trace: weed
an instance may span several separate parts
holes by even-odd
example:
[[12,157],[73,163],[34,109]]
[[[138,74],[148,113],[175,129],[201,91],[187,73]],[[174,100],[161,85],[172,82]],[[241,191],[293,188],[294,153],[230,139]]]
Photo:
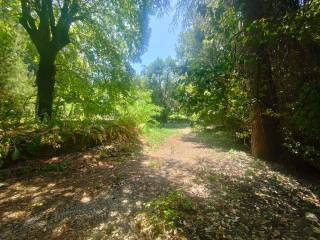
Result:
[[30,173],[34,170],[33,168],[29,166],[27,166],[17,169],[16,174],[18,177],[24,177],[30,175]]
[[109,154],[108,150],[105,149],[101,151],[100,152],[99,158],[101,159],[104,159],[110,156],[109,155]]
[[208,177],[208,181],[211,183],[217,183],[215,182],[219,181],[220,177],[219,175],[211,175],[209,176]]
[[187,196],[184,193],[177,191],[173,192],[170,192],[165,196],[155,199],[150,202],[146,204],[146,210],[149,215],[153,221],[163,221],[170,225],[177,226],[177,227],[183,224],[183,220],[196,211],[196,204],[191,198]]
[[159,169],[161,167],[161,163],[159,161],[155,160],[151,160],[149,163],[149,166],[154,169]]
[[141,239],[178,239],[183,240],[190,239],[185,236],[186,232],[184,228],[187,227],[189,221],[194,218],[197,214],[197,205],[192,199],[182,192],[178,191],[174,191],[155,199],[151,201],[145,205],[145,209],[135,218],[136,223],[136,227],[140,236],[141,234]]
[[69,165],[65,162],[61,162],[59,163],[51,163],[44,165],[46,166],[41,167],[41,169],[39,170],[46,172],[59,172],[64,171],[66,170],[68,166],[66,165]]
[[[29,126],[22,130],[19,130],[19,134],[15,131],[11,131],[5,136],[0,135],[0,168],[4,165],[8,165],[13,162],[21,159],[26,156],[39,156],[43,151],[56,154],[57,153],[69,151],[86,149],[95,146],[107,143],[123,144],[129,151],[130,145],[126,146],[125,142],[133,142],[137,141],[138,133],[134,124],[135,123],[111,121],[104,121],[57,121],[50,124],[33,125]],[[103,151],[101,157],[106,157]]]
[[231,155],[235,155],[237,151],[235,149],[231,148],[229,151],[230,156]]
[[127,177],[128,176],[124,173],[119,173],[115,175],[115,180],[113,181],[117,184],[121,184]]
[[248,149],[244,146],[235,142],[233,139],[233,135],[230,132],[218,130],[199,130],[195,129],[195,133],[196,133],[199,140],[202,144],[207,146],[210,147],[219,148],[227,151],[231,154],[234,155],[237,151],[241,150],[245,150]]
[[38,152],[41,146],[41,142],[42,140],[41,135],[35,135],[31,141],[26,144],[26,148],[27,152],[32,154],[36,154],[37,150]]
[[125,163],[126,161],[127,163],[127,158],[119,156],[119,157],[112,158],[112,162],[120,165]]
[[100,189],[103,187],[103,183],[100,181],[95,181],[93,184],[95,189],[99,190]]

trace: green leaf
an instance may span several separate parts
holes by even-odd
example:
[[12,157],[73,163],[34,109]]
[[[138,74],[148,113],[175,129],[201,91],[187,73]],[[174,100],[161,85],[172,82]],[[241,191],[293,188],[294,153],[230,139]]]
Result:
[[13,152],[12,153],[11,157],[12,161],[15,161],[19,159],[21,155],[21,154],[18,148],[16,147],[15,147]]

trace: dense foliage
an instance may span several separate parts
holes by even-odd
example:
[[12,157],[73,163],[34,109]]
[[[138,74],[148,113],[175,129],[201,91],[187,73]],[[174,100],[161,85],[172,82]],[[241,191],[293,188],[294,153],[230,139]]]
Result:
[[320,106],[319,97],[320,71],[319,67],[320,1],[228,1],[220,0],[218,1],[181,1],[178,5],[178,13],[185,17],[186,22],[191,24],[182,36],[178,52],[178,60],[180,71],[180,97],[185,109],[188,113],[197,115],[205,124],[222,124],[231,129],[238,137],[246,138],[251,134],[251,144],[253,153],[257,156],[279,158],[279,153],[285,150],[300,159],[302,158],[318,166],[320,140],[319,135],[319,127],[315,124],[320,122],[319,110]]
[[11,18],[8,18],[3,12],[0,16],[0,119],[1,117],[0,127],[2,130],[6,126],[20,121],[24,117],[29,116],[33,112],[33,108],[30,104],[34,95],[33,82],[33,78],[29,72],[27,63],[30,59],[27,55],[28,49],[28,41],[21,28],[14,30],[17,26]]
[[[41,132],[43,136],[38,145],[46,145],[45,137],[60,128],[58,135],[64,135],[66,127],[60,126],[70,126],[70,136],[82,128],[85,137],[97,123],[104,128],[109,125],[109,120],[120,122],[126,129],[127,123],[131,125],[130,129],[147,122],[155,115],[159,114],[159,108],[152,103],[151,92],[146,87],[138,85],[131,64],[139,58],[146,48],[150,30],[148,24],[150,14],[162,13],[167,5],[167,1],[55,1],[0,1],[0,32],[0,46],[1,56],[0,67],[0,119],[0,159],[11,160],[17,158],[12,156],[22,151],[20,142],[32,142],[32,136]],[[25,139],[19,135],[26,136],[31,132],[30,138]]]
[[162,108],[161,115],[160,113],[159,120],[162,122],[168,122],[170,115],[180,112],[180,105],[176,100],[177,90],[177,84],[178,76],[176,73],[176,63],[174,59],[169,57],[164,60],[159,58],[154,61],[143,70],[142,74],[144,78],[146,87],[152,90],[152,99],[155,104]]

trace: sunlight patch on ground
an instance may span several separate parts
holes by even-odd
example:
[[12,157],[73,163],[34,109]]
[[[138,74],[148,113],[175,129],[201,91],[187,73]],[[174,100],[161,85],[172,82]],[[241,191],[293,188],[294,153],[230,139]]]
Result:
[[19,219],[24,217],[28,214],[27,213],[26,211],[8,211],[10,212],[5,212],[3,213],[3,217],[6,217],[12,219]]
[[80,201],[83,203],[88,203],[93,199],[85,192],[84,192]]

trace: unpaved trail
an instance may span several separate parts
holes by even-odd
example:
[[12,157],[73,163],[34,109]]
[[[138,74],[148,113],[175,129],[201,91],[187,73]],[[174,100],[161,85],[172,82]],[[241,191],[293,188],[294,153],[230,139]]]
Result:
[[142,163],[149,170],[150,175],[155,176],[160,179],[164,179],[177,188],[185,191],[192,195],[203,197],[207,195],[206,188],[196,179],[199,179],[199,174],[203,173],[205,169],[209,169],[213,164],[217,167],[219,167],[215,164],[219,163],[219,160],[227,158],[228,153],[218,148],[213,148],[205,147],[197,137],[189,128],[183,130],[181,135],[175,136],[170,138],[156,151],[152,151],[147,153]]
[[12,179],[5,181],[5,187],[0,188],[0,211],[1,217],[0,230],[0,239],[142,239],[135,226],[135,217],[143,208],[145,203],[170,191],[181,191],[199,202],[205,216],[201,217],[211,227],[206,227],[201,234],[190,233],[189,239],[317,239],[319,229],[319,197],[316,192],[319,184],[300,181],[292,176],[262,162],[258,162],[245,152],[240,150],[234,150],[232,146],[216,139],[212,142],[203,139],[186,127],[180,133],[170,137],[156,150],[146,149],[141,157],[127,157],[123,163],[98,158],[100,150],[91,150],[84,154],[73,154],[63,157],[71,162],[68,172],[32,174],[25,179]]

